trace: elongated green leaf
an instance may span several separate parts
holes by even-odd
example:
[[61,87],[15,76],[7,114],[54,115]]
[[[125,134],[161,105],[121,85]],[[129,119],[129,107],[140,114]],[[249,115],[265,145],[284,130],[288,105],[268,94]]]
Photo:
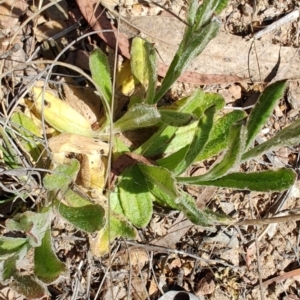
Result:
[[21,140],[21,142],[24,147],[30,154],[34,161],[38,161],[39,158],[41,153],[42,148],[42,144],[36,141],[36,140],[35,136],[40,137],[42,136],[37,126],[33,121],[33,120],[21,112],[14,112],[11,118],[11,121],[18,125],[17,128],[18,131],[24,139]]
[[[140,154],[147,156],[155,156],[160,154],[164,152],[164,150],[167,146],[175,133],[177,129],[173,126],[161,125],[157,132],[152,135],[145,143],[135,150],[135,153]],[[172,104],[172,110],[178,112],[187,113],[187,114],[191,113],[199,107],[203,103],[205,98],[203,90],[196,90],[191,96],[183,98],[184,99],[179,100]]]
[[118,131],[125,131],[132,130],[140,128],[152,126],[158,123],[159,122],[161,117],[159,111],[154,106],[145,104],[137,104],[131,107],[130,107],[128,111],[114,124],[114,129]]
[[11,118],[11,121],[19,125],[19,132],[24,136],[28,138],[32,138],[33,136],[34,135],[38,137],[42,137],[42,135],[36,124],[34,123],[32,119],[25,115],[24,113],[20,112],[14,112]]
[[184,40],[180,46],[172,62],[164,79],[160,88],[156,94],[154,102],[157,103],[169,89],[173,84],[186,69],[192,60],[196,58],[203,50],[211,39],[215,37],[217,33],[220,26],[220,22],[213,20],[205,26],[202,30],[198,32],[194,32],[190,36],[183,38],[187,40],[187,42]]
[[227,174],[228,172],[239,164],[242,153],[244,149],[245,137],[245,133],[242,122],[231,126],[231,131],[229,137],[228,149],[225,154],[221,161],[212,166],[208,173],[200,176],[203,180],[207,181],[210,180],[214,180],[223,176]]
[[206,181],[202,181],[199,176],[191,177],[177,177],[178,184],[179,183],[206,186],[214,186],[221,187],[234,188],[243,190],[264,191],[262,192],[273,191],[280,191],[288,189],[294,182],[296,178],[296,175],[294,171],[290,169],[281,169],[274,171],[265,171],[253,173],[232,173],[220,178],[216,180]]
[[194,137],[192,142],[189,146],[187,151],[181,161],[176,167],[173,172],[178,175],[185,171],[188,167],[195,159],[203,149],[209,137],[210,132],[213,125],[214,116],[216,109],[215,105],[206,110],[203,117],[199,120],[197,129],[196,129]]
[[[246,113],[240,110],[236,110],[220,118],[217,117],[210,134],[209,139],[203,150],[200,155],[198,155],[195,161],[200,161],[211,157],[218,154],[227,147],[229,136],[231,126],[236,122],[246,117]],[[174,135],[173,139],[168,144],[163,153],[168,157],[156,161],[159,165],[164,166],[163,161],[169,157],[174,153],[182,149],[191,143],[194,135],[194,133],[197,127],[197,123],[193,123],[187,126],[179,128]]]
[[105,219],[104,217],[105,213],[103,208],[98,205],[92,204],[79,207],[73,207],[65,205],[61,201],[55,200],[55,206],[57,210],[61,215],[65,219],[76,227],[84,231],[89,232],[94,232],[99,230],[103,227],[105,223]]
[[25,296],[28,299],[41,299],[48,296],[48,292],[47,292],[45,287],[42,283],[37,281],[33,276],[27,275],[23,275],[15,274],[14,276],[14,280],[12,281],[11,286],[14,290],[20,294]]
[[146,42],[147,41],[139,37],[135,37],[132,41],[131,50],[131,58],[130,62],[131,68],[132,73],[137,80],[141,83],[144,88],[145,92],[147,90],[149,81],[149,71],[147,62],[149,53],[148,54],[147,50],[145,46]]
[[34,272],[37,277],[45,283],[49,284],[55,281],[59,277],[61,273],[66,271],[66,265],[60,261],[55,254],[52,248],[52,243],[50,229],[49,227],[43,239],[40,247],[35,247],[34,258]]
[[97,83],[97,87],[96,87],[102,99],[104,99],[110,106],[112,99],[112,85],[111,80],[110,69],[108,59],[106,54],[104,53],[98,48],[91,53],[89,60],[89,64],[92,75],[92,77],[95,81]]
[[195,200],[187,193],[183,191],[181,191],[181,195],[179,199],[177,204],[179,208],[178,209],[184,213],[187,217],[190,220],[195,224],[203,226],[209,226],[217,224],[229,224],[230,222],[230,218],[226,216],[216,213],[212,212],[212,211],[207,209],[203,210],[199,210],[196,205]]
[[215,10],[216,15],[217,14],[220,14],[222,10],[226,7],[229,1],[230,0],[220,0],[218,5]]
[[273,110],[276,104],[282,97],[286,87],[286,81],[284,80],[273,83],[266,88],[260,96],[255,106],[252,110],[249,116],[247,123],[247,132],[248,130],[246,145],[247,150],[251,145],[255,138],[262,128],[266,123],[267,119],[270,117]]
[[209,158],[213,156],[218,154],[227,147],[229,138],[230,130],[231,127],[234,123],[243,119],[246,117],[246,113],[244,111],[240,111],[236,110],[216,120],[211,132],[209,139],[203,150],[197,157],[194,161],[201,161]]
[[195,31],[199,31],[206,25],[210,22],[218,7],[220,3],[220,0],[205,0],[207,1],[203,1],[203,4],[199,6],[198,10],[197,11],[195,21],[193,25]]
[[61,189],[65,187],[71,183],[76,177],[80,167],[78,160],[74,159],[72,159],[69,164],[60,165],[54,169],[54,173],[52,174],[47,174],[43,180],[45,188],[49,190],[56,190]]
[[11,169],[14,169],[19,167],[22,166],[21,160],[19,156],[17,155],[15,150],[12,146],[12,142],[10,142],[10,139],[8,134],[1,125],[0,128],[0,133],[1,137],[3,140],[3,145],[4,146],[0,145],[0,149],[3,153],[4,160]]
[[190,114],[183,113],[170,110],[166,109],[159,109],[162,119],[161,118],[162,123],[172,126],[176,127],[185,126],[189,124],[195,120],[194,116]]
[[151,166],[139,164],[139,168],[142,172],[144,176],[150,192],[158,199],[159,203],[166,205],[173,208],[177,208],[176,200],[179,196],[175,183],[176,183],[175,179],[172,173],[166,169],[162,167],[156,166]]
[[[156,163],[160,166],[166,168],[171,171],[176,170],[177,166],[181,163],[182,159],[186,156],[186,154],[189,149],[189,145],[188,143],[185,147],[161,159],[156,160]],[[183,144],[185,144],[185,142],[183,139]]]
[[292,146],[296,145],[300,143],[300,119],[299,119],[293,123],[280,131],[276,133],[276,135],[267,141],[261,144],[256,146],[250,150],[243,154],[242,159],[244,161],[261,155],[268,151],[275,150],[283,146]]
[[157,77],[156,70],[156,57],[155,50],[152,44],[149,43],[145,40],[141,38],[137,37],[132,40],[131,55],[131,66],[132,72],[135,77],[142,85],[145,91],[147,91],[146,97],[144,102],[148,104],[153,104],[154,97],[156,86]]
[[118,197],[119,197],[120,204],[125,215],[132,223],[134,225],[138,227],[142,227],[146,226],[149,222],[152,216],[153,207],[152,203],[153,197],[149,190],[143,174],[137,165],[133,165],[130,169],[127,170],[123,176],[121,181],[118,187],[119,193]]

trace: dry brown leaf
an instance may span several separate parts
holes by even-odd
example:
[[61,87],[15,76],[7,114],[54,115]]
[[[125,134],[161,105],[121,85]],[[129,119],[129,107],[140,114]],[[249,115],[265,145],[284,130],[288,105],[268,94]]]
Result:
[[49,146],[52,152],[56,153],[65,152],[72,152],[82,154],[96,154],[98,153],[107,156],[109,151],[109,147],[107,143],[105,143],[100,140],[87,137],[80,135],[73,134],[69,133],[61,133],[60,135],[53,137],[49,139]]
[[13,25],[17,24],[21,15],[25,14],[26,10],[28,6],[27,1],[23,0],[16,0],[18,1],[12,0],[7,0],[5,1],[1,1],[0,8],[0,28],[5,29],[13,27]]
[[214,281],[213,278],[212,274],[208,273],[199,281],[197,290],[195,294],[197,296],[207,295],[212,294],[215,290],[216,286]]
[[91,125],[98,121],[101,116],[101,110],[100,108],[101,102],[98,95],[95,94],[94,90],[80,86],[71,78],[64,78],[62,82],[66,83],[62,85],[64,93],[64,100],[75,110],[88,120]]
[[185,219],[184,213],[180,213],[175,222],[174,221],[174,225],[169,228],[167,234],[161,237],[155,239],[151,241],[152,244],[169,248],[174,248],[175,246],[179,241],[194,224],[189,220]]

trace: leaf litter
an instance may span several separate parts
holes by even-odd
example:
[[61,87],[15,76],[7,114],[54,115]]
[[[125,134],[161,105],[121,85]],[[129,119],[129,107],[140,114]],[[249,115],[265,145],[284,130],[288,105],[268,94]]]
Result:
[[[91,257],[86,236],[68,225],[56,222],[54,229],[56,236],[55,249],[60,251],[58,256],[69,264],[69,277],[51,287],[52,297],[61,297],[61,299],[112,299],[111,288],[115,299],[156,299],[163,290],[179,285],[202,299],[205,294],[207,299],[260,299],[262,293],[265,299],[277,299],[287,297],[298,297],[299,281],[298,275],[299,227],[295,221],[284,223],[260,238],[254,247],[253,243],[263,229],[252,225],[245,225],[233,228],[202,228],[191,224],[176,213],[157,209],[155,216],[148,227],[139,231],[140,242],[147,244],[142,247],[133,246],[125,241],[116,241],[112,247],[113,251],[111,260],[105,257],[100,260]],[[228,105],[243,106],[255,88],[249,77],[246,55],[250,48],[250,42],[235,34],[249,35],[251,26],[257,26],[258,22],[264,24],[278,18],[296,7],[294,1],[274,1],[273,5],[267,5],[265,1],[258,1],[253,20],[250,17],[254,9],[249,2],[233,0],[223,14],[225,30],[211,43],[192,67],[192,71],[185,78],[185,83],[178,83],[168,95],[174,99],[188,93],[194,88],[194,84],[207,84],[204,89],[225,94]],[[255,42],[255,46],[250,53],[250,74],[253,81],[264,82],[279,61],[279,66],[273,78],[287,78],[291,79],[287,95],[273,115],[272,121],[261,135],[263,139],[298,118],[299,75],[296,34],[297,22],[293,22]],[[223,210],[228,214],[236,214],[241,218],[262,218],[270,216],[268,209],[282,199],[276,194],[249,193],[233,191],[229,189],[218,190],[211,196],[201,197],[205,189],[199,188],[190,192],[202,203],[217,211]],[[5,1],[11,9],[5,10],[0,4],[0,10],[6,17],[1,25],[1,40],[8,41],[19,29],[21,16],[26,14],[25,2],[17,1],[18,8],[10,1]],[[20,43],[20,49],[4,60],[4,72],[26,61],[26,55],[30,55],[34,46],[22,42],[21,35],[14,41]],[[159,41],[154,41],[164,64],[168,64],[172,55],[172,43],[175,29],[166,35],[161,29],[165,26],[161,25],[159,30],[154,29],[154,36],[158,33],[163,34],[158,39],[167,40],[168,44],[161,46]],[[283,164],[297,168],[299,146],[276,151],[273,155]],[[299,207],[299,188],[297,184],[280,209],[289,210]],[[155,10],[145,6],[130,4],[124,9],[128,15],[145,15]],[[176,26],[173,17],[147,16],[139,19],[147,25],[151,22],[171,23],[171,28]],[[275,163],[265,160],[245,164],[242,168],[254,170],[264,169],[264,164],[271,166]],[[13,86],[20,83],[22,77],[28,70],[24,67],[15,72]],[[69,10],[75,15],[79,15],[77,6],[61,1],[65,10]],[[119,41],[122,55],[125,55],[128,48],[128,39],[122,37]],[[11,87],[10,82],[2,86],[1,94],[7,96]],[[2,43],[1,56],[10,50],[10,43]],[[208,168],[212,162],[208,161],[204,165],[194,166],[194,172],[202,168]],[[173,8],[177,14],[184,5],[179,1]],[[85,8],[94,1],[78,1],[79,8],[85,2]],[[68,62],[76,61],[72,53],[68,53]],[[260,277],[263,282],[264,291],[260,291],[259,281]],[[65,89],[66,98],[73,97]],[[2,296],[8,294],[7,290],[2,290]],[[87,17],[94,17],[89,10]],[[77,47],[74,52],[84,50]],[[259,257],[255,250],[258,245]],[[196,82],[190,79],[194,75]],[[47,14],[50,19],[54,14]],[[210,64],[213,56],[214,65]],[[157,247],[151,248],[150,243]],[[134,23],[138,27],[141,23]],[[79,101],[77,106],[83,105]]]

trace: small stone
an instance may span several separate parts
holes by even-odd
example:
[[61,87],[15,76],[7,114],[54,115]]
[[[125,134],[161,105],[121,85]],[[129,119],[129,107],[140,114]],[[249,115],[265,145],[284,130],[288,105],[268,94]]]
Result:
[[246,16],[248,16],[253,14],[253,9],[247,2],[246,4],[242,6],[242,13]]

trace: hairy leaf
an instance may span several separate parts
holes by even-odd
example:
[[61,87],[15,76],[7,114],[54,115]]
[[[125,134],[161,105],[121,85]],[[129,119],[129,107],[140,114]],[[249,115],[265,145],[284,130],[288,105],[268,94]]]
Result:
[[131,49],[131,66],[132,72],[135,77],[142,85],[145,93],[147,91],[146,97],[144,102],[149,104],[153,104],[154,96],[156,85],[157,78],[156,69],[156,58],[155,51],[153,45],[152,45],[142,38],[137,37],[133,39]]
[[132,223],[134,225],[138,227],[142,227],[146,226],[149,222],[152,216],[153,209],[152,204],[153,197],[149,191],[144,177],[142,173],[137,165],[133,165],[130,169],[127,170],[123,176],[121,181],[118,187],[119,194],[118,195],[121,207],[125,215]]
[[112,100],[112,85],[111,80],[110,69],[107,55],[98,48],[91,53],[89,60],[89,64],[92,75],[92,77],[95,81],[97,84],[96,88],[99,93],[101,98],[105,100],[106,103],[110,105]]
[[99,230],[103,227],[105,223],[105,219],[104,217],[105,213],[103,208],[98,205],[93,204],[77,207],[68,206],[57,200],[55,202],[55,206],[57,210],[61,215],[65,219],[76,227],[84,231],[89,232],[94,232]]
[[217,33],[220,26],[220,22],[213,20],[204,27],[198,32],[194,32],[189,35],[185,35],[183,40],[178,50],[175,55],[173,60],[165,76],[160,88],[156,94],[154,102],[157,103],[169,89],[172,85],[186,69],[192,60],[196,58],[203,50],[211,39],[215,37]]
[[209,171],[206,174],[198,176],[205,180],[205,181],[210,180],[214,180],[221,177],[225,175],[232,169],[237,166],[240,161],[241,156],[244,149],[245,137],[244,128],[242,122],[231,126],[231,131],[229,136],[228,149],[225,154],[221,161],[213,165]]
[[0,258],[1,260],[10,256],[14,254],[15,253],[19,252],[22,248],[27,247],[28,241],[26,238],[20,238],[6,237],[2,236],[1,238],[0,236]]
[[260,96],[256,104],[252,110],[249,116],[247,123],[247,134],[246,149],[248,149],[251,145],[257,135],[265,124],[267,120],[270,116],[276,104],[282,97],[286,87],[286,82],[284,79],[283,81],[279,81],[271,84],[266,88]]
[[251,173],[232,173],[220,178],[216,180],[204,181],[198,176],[192,177],[178,177],[176,178],[179,183],[195,185],[224,187],[245,190],[261,191],[265,192],[272,191],[280,191],[288,189],[295,181],[296,175],[294,171],[290,169],[281,169],[273,171],[270,170],[266,171]]
[[142,172],[145,178],[149,190],[157,199],[161,204],[167,205],[173,208],[177,208],[176,201],[179,195],[177,191],[175,178],[171,172],[164,168],[159,166],[150,166],[142,164],[138,164],[139,168]]
[[149,127],[154,125],[158,123],[159,122],[161,117],[159,111],[154,106],[145,104],[136,104],[129,108],[127,112],[117,121],[116,121],[114,125],[114,129],[117,131],[125,131],[132,130],[144,127]]
[[41,299],[48,296],[48,293],[44,285],[36,280],[33,276],[29,275],[23,275],[15,274],[14,276],[14,280],[12,281],[11,286],[14,290],[20,294],[24,295],[28,299]]
[[199,120],[197,129],[196,129],[194,137],[185,154],[180,163],[176,167],[173,171],[176,174],[180,174],[185,171],[188,167],[195,159],[203,149],[209,137],[210,132],[213,125],[214,116],[216,109],[214,105],[206,110],[203,117]]
[[300,121],[299,119],[295,121],[295,122],[276,133],[275,136],[265,142],[261,144],[256,146],[245,153],[243,154],[242,159],[244,161],[261,155],[269,151],[278,149],[279,148],[283,146],[293,146],[299,144],[300,140]]
[[23,231],[27,234],[27,239],[31,246],[35,247],[40,246],[45,233],[46,229],[50,224],[51,218],[50,212],[37,213],[29,211],[25,211],[27,212],[21,214],[17,214],[13,219],[8,219],[6,222],[6,226],[8,230],[17,231]]
[[56,255],[52,248],[52,242],[50,228],[46,232],[42,242],[41,246],[34,248],[34,272],[37,277],[45,283],[49,284],[53,282],[58,278],[61,273],[66,271],[66,265],[59,260]]
[[48,190],[57,190],[65,187],[71,183],[76,177],[80,167],[78,160],[74,159],[72,159],[69,164],[60,165],[55,168],[53,174],[47,174],[43,180],[45,188]]

